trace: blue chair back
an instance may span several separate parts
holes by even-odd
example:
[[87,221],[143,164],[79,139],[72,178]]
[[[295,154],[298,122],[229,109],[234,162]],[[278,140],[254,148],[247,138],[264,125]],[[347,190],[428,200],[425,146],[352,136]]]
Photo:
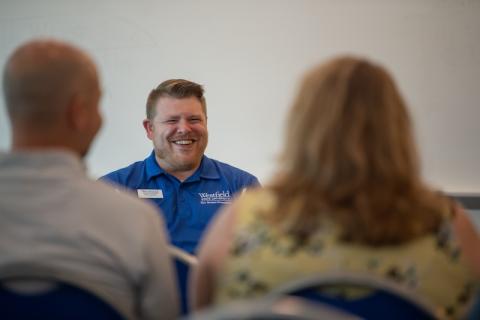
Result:
[[[393,320],[407,319],[430,320],[438,319],[438,313],[425,301],[410,290],[396,283],[386,280],[364,275],[340,274],[337,273],[328,275],[316,276],[296,281],[280,288],[272,294],[275,295],[281,294],[301,297],[319,303],[326,304],[368,320],[386,319]],[[327,288],[346,288],[355,288],[368,289],[368,293],[354,298],[341,295],[342,290],[338,290],[339,294],[334,294]]]
[[364,320],[359,317],[321,303],[315,303],[303,298],[288,296],[271,298],[267,296],[248,300],[241,300],[233,301],[224,305],[216,306],[193,313],[181,320],[317,320],[321,319],[336,320]]
[[[14,289],[10,284],[15,284],[15,280],[8,279],[8,281],[2,280],[0,287],[0,319],[13,320],[41,319],[58,320],[63,319],[76,320],[91,319],[120,320],[124,319],[113,307],[95,295],[85,290],[70,284],[53,280],[46,289],[29,291],[19,290]],[[24,283],[25,279],[20,280]]]
[[470,309],[468,312],[467,317],[466,315],[465,320],[476,320],[480,319],[480,293],[477,293],[477,295],[474,300]]

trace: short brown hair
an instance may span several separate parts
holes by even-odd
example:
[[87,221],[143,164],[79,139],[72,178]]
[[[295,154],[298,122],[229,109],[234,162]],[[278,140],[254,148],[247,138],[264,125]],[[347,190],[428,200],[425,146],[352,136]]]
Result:
[[195,97],[199,100],[202,106],[202,109],[205,115],[207,114],[206,107],[206,102],[204,96],[204,90],[202,86],[194,82],[182,79],[170,79],[159,84],[156,88],[151,91],[147,99],[146,106],[146,113],[147,119],[153,119],[155,115],[155,105],[158,100],[163,96],[167,96],[179,99]]
[[418,156],[413,136],[411,120],[406,106],[392,78],[385,69],[366,60],[353,57],[340,57],[314,69],[306,76],[287,119],[287,137],[283,155],[281,171],[272,187],[278,197],[278,205],[270,216],[290,233],[302,237],[307,237],[316,231],[322,218],[335,221],[339,226],[343,240],[372,245],[399,244],[438,229],[448,206],[446,200],[426,186],[421,179]]

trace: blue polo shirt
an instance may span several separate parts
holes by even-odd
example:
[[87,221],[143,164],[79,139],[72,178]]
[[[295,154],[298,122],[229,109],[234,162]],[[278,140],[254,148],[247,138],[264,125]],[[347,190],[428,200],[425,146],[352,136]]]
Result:
[[220,207],[230,202],[235,193],[241,191],[245,188],[259,185],[258,179],[247,172],[213,159],[203,156],[199,167],[192,176],[182,182],[162,169],[156,161],[154,151],[150,156],[143,161],[136,162],[126,167],[107,174],[99,179],[112,182],[132,190],[142,197],[147,198],[160,208],[166,222],[171,242],[176,246],[185,250],[190,253],[195,253],[197,245],[206,227]]

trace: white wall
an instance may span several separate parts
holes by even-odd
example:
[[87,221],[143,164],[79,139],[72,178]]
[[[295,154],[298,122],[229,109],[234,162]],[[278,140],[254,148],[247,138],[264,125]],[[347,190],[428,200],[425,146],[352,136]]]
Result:
[[[310,0],[175,1],[107,0],[0,0],[0,62],[2,66],[13,49],[22,42],[35,36],[52,36],[72,41],[90,52],[98,63],[103,79],[104,96],[102,106],[106,122],[87,159],[91,175],[97,176],[146,157],[152,147],[143,132],[142,122],[146,96],[151,89],[166,78],[183,77],[204,84],[208,103],[210,139],[207,155],[251,171],[265,183],[275,167],[275,157],[281,146],[285,113],[294,94],[300,76],[307,68],[337,53],[353,53],[369,57],[388,66],[395,76],[415,118],[425,175],[434,184],[449,191],[480,192],[480,129],[480,0]],[[0,150],[9,148],[9,130],[2,100],[0,115]]]

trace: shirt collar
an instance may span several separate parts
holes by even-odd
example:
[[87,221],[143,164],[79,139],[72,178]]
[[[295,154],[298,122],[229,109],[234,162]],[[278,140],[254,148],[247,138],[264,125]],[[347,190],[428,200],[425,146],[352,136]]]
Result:
[[[203,156],[199,168],[195,171],[193,175],[184,181],[186,182],[199,180],[200,178],[205,179],[219,179],[220,177],[218,170],[213,160],[204,155]],[[148,179],[151,179],[162,174],[168,174],[158,164],[153,150],[149,157],[145,159],[146,165],[146,174]]]
[[192,177],[196,175],[198,173],[201,178],[208,179],[219,179],[220,177],[218,170],[213,160],[204,155],[201,162],[200,166]]
[[152,151],[150,155],[150,156],[145,159],[146,167],[146,171],[147,179],[150,179],[154,177],[165,173],[165,172],[157,163],[154,151]]

